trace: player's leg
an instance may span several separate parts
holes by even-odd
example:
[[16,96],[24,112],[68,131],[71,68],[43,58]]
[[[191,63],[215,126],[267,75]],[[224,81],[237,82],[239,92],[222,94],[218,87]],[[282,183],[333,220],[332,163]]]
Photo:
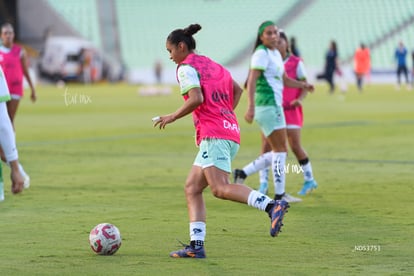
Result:
[[205,154],[206,158],[204,168],[204,174],[212,192],[216,197],[246,204],[253,207],[267,212],[271,218],[272,224],[270,234],[275,237],[279,232],[281,227],[284,214],[288,207],[288,203],[284,201],[274,201],[269,197],[242,184],[229,184],[229,174],[231,170],[231,162],[234,158],[240,146],[233,141],[214,139],[205,143],[201,143],[200,148]]
[[170,253],[170,256],[176,258],[206,258],[204,247],[204,243],[206,234],[206,211],[202,193],[207,186],[208,185],[203,173],[202,168],[199,166],[193,165],[187,177],[185,187],[185,193],[187,204],[189,219],[190,245],[186,246],[184,249],[176,251]]
[[313,176],[313,172],[312,168],[311,163],[306,153],[301,144],[301,128],[291,128],[287,130],[289,144],[291,149],[299,163],[302,169],[304,178],[304,183],[301,191],[297,193],[301,195],[305,195],[311,192],[312,190],[317,188],[317,184]]
[[[259,182],[260,184],[259,191],[264,194],[267,194],[268,190],[269,169],[269,168],[270,167],[267,167],[259,171]],[[262,140],[261,147],[261,154],[263,154],[271,151],[271,149],[270,145],[267,140],[265,136],[261,132],[261,142]]]
[[7,102],[7,108],[10,119],[14,127],[14,121],[18,108],[20,100],[15,98],[13,96],[11,100]]
[[402,67],[400,66],[398,66],[397,71],[397,88],[399,88],[401,83],[401,79]]
[[284,216],[289,206],[288,202],[281,200],[273,200],[267,196],[243,184],[229,184],[228,179],[229,173],[225,172],[215,166],[204,169],[206,177],[212,192],[216,197],[246,204],[257,209],[267,212],[271,220],[270,235],[273,237],[277,236],[281,229]]

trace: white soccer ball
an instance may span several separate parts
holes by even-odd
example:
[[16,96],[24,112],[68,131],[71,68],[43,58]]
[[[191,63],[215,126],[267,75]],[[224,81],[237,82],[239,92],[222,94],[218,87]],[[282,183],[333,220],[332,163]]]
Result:
[[91,247],[94,252],[100,255],[113,255],[120,248],[122,239],[120,233],[118,229],[115,225],[108,223],[102,223],[95,226],[91,231],[89,237],[89,242]]

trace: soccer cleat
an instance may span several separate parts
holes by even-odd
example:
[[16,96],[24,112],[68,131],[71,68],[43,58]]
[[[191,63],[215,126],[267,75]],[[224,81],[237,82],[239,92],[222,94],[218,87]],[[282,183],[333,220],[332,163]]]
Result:
[[268,189],[268,183],[261,183],[259,188],[259,192],[263,194],[267,195]]
[[312,181],[305,181],[301,190],[301,191],[298,192],[299,195],[306,195],[312,192],[314,188],[315,190],[318,186],[315,180],[310,180]]
[[282,222],[285,214],[290,206],[289,207],[289,203],[283,200],[276,200],[275,202],[274,200],[274,205],[269,214],[271,218],[271,223],[270,234],[272,237],[276,237],[281,231],[281,227],[284,226]]
[[281,200],[283,200],[290,203],[301,202],[302,202],[302,199],[294,197],[289,194],[285,193],[282,197]]
[[184,244],[185,248],[177,251],[174,251],[170,253],[170,257],[175,258],[206,258],[204,247],[200,247],[199,249],[196,249],[190,245],[185,245]]
[[247,177],[247,176],[244,171],[239,169],[235,169],[233,172],[233,175],[234,179],[233,183],[242,184],[244,183],[244,181]]

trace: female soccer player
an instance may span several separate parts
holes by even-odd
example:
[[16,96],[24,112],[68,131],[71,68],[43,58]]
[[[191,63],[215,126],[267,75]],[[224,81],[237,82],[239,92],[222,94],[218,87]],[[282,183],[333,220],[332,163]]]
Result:
[[[26,79],[31,89],[31,99],[34,103],[36,100],[36,94],[35,89],[28,71],[27,65],[28,61],[24,49],[14,43],[14,31],[13,26],[9,23],[4,23],[1,28],[1,38],[2,44],[0,47],[0,64],[4,72],[11,98],[7,103],[7,108],[8,114],[13,125],[20,100],[23,96],[23,75]],[[21,174],[22,174],[25,180],[25,188],[30,187],[30,180],[20,163],[19,165]],[[5,161],[3,154],[2,156],[3,161]]]
[[[302,169],[304,180],[303,188],[297,193],[304,196],[317,187],[317,184],[313,176],[312,166],[306,153],[301,144],[301,129],[303,126],[303,112],[301,104],[307,93],[307,92],[297,88],[284,87],[283,92],[283,104],[284,114],[286,119],[288,140],[290,147]],[[278,49],[284,61],[284,66],[288,77],[304,81],[306,80],[306,73],[304,65],[300,58],[290,53],[289,43],[286,35],[284,32],[280,32],[280,38],[278,46]],[[268,169],[260,170],[260,186],[259,190],[266,195],[268,188]],[[262,137],[262,153],[270,151],[270,146],[264,137]]]
[[0,64],[2,67],[5,74],[11,97],[11,99],[7,104],[8,111],[10,118],[13,124],[20,100],[23,96],[23,75],[26,79],[31,89],[31,99],[34,103],[36,100],[36,94],[35,89],[28,71],[27,65],[28,61],[24,49],[14,43],[14,31],[13,26],[9,23],[4,23],[1,28],[1,38],[2,44],[0,47]]
[[334,76],[335,71],[339,73],[340,72],[338,62],[338,51],[336,41],[332,40],[330,43],[328,51],[327,52],[326,51],[324,72],[322,73],[317,75],[317,79],[321,80],[324,79],[328,82],[330,90],[328,91],[332,94],[333,93],[335,89]]
[[314,86],[304,81],[298,81],[288,77],[285,71],[283,60],[277,48],[279,41],[279,33],[277,28],[274,23],[270,21],[266,21],[260,25],[254,52],[251,59],[250,70],[247,83],[248,97],[248,109],[244,117],[248,123],[252,123],[253,119],[258,123],[271,148],[271,152],[262,155],[242,169],[236,169],[234,175],[235,183],[242,183],[246,177],[271,165],[275,190],[275,200],[282,199],[289,202],[301,201],[285,193],[285,166],[287,154],[287,140],[286,123],[282,105],[282,94],[284,85],[294,88],[298,88],[307,91],[313,91]]
[[185,183],[185,192],[190,222],[190,245],[181,250],[169,253],[172,258],[205,258],[204,242],[206,233],[206,209],[203,197],[203,191],[208,185],[215,197],[242,203],[267,212],[271,218],[271,225],[270,232],[271,236],[277,236],[281,228],[284,215],[289,205],[284,201],[275,201],[267,196],[244,185],[237,184],[229,185],[229,175],[231,171],[231,162],[239,148],[240,136],[238,123],[234,110],[239,101],[242,90],[225,68],[207,57],[195,53],[196,43],[193,37],[202,27],[198,24],[192,24],[186,28],[173,30],[167,38],[166,47],[172,60],[178,65],[176,75],[184,101],[184,104],[173,113],[159,117],[153,125],[163,129],[168,125],[192,112],[196,133],[196,140],[199,150]]

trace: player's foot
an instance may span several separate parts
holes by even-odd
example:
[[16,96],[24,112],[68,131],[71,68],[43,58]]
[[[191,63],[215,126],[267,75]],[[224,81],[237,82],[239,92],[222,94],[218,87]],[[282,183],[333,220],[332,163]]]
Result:
[[235,169],[233,172],[234,181],[232,182],[239,184],[243,184],[245,179],[247,178],[247,176],[244,171],[239,169]]
[[263,194],[267,195],[268,189],[268,183],[261,183],[259,188],[259,192]]
[[195,249],[193,246],[189,245],[185,245],[185,248],[177,251],[174,251],[170,253],[170,257],[175,258],[206,258],[204,247],[200,247],[199,249]]
[[302,199],[294,197],[291,195],[286,193],[282,196],[281,200],[283,200],[290,203],[302,202]]
[[283,200],[276,200],[275,202],[274,200],[274,205],[269,214],[271,218],[271,223],[270,234],[272,237],[276,237],[281,231],[281,227],[283,226],[283,219],[286,212],[289,207],[289,203]]
[[318,187],[318,186],[315,180],[310,180],[312,181],[305,181],[301,190],[301,191],[298,192],[299,195],[306,195],[310,193],[315,189]]
[[30,186],[30,177],[27,175],[25,175],[24,180],[23,188],[26,189],[28,189]]

